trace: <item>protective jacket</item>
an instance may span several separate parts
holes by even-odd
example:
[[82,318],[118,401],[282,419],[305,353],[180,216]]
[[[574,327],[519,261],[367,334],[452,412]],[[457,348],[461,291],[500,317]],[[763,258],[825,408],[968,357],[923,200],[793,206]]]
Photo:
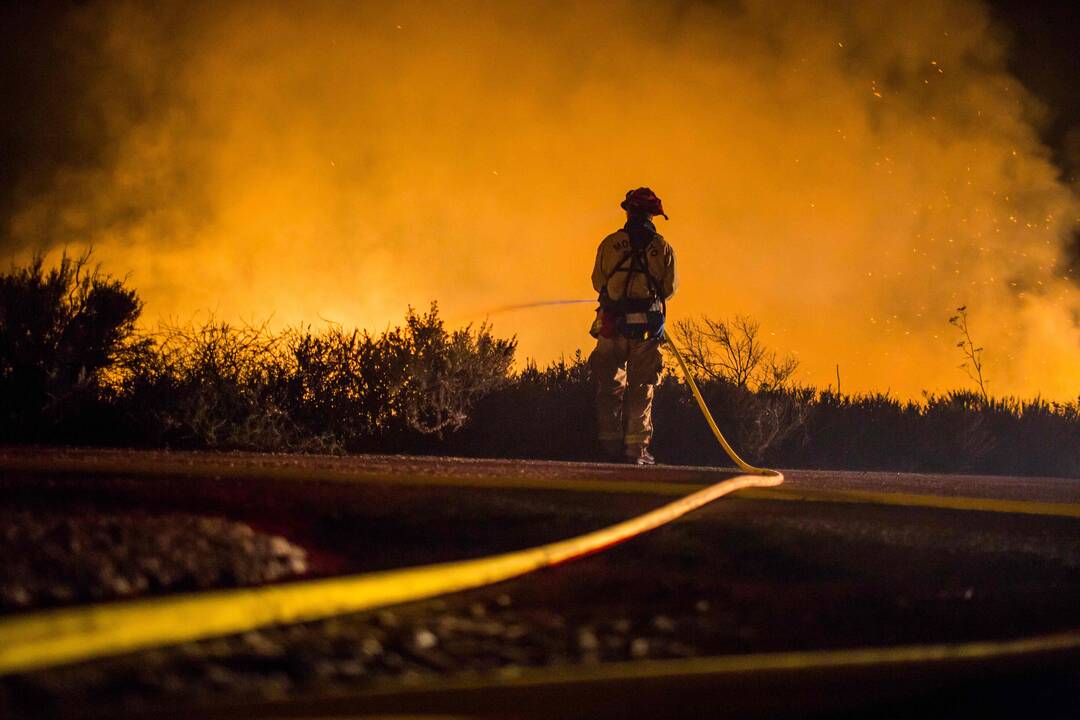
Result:
[[[641,273],[631,273],[627,287],[627,269],[624,262],[631,250],[630,234],[625,227],[605,237],[599,246],[592,274],[592,285],[597,292],[605,291],[608,298],[618,301],[624,297],[643,299],[656,298],[656,293],[649,286],[648,279]],[[652,235],[644,249],[648,271],[658,284],[662,300],[666,301],[674,294],[678,283],[673,249],[653,228]],[[616,269],[623,262],[624,267]]]
[[620,333],[628,337],[655,337],[662,334],[665,302],[674,294],[677,287],[677,276],[673,250],[650,221],[627,222],[625,227],[606,237],[599,246],[592,275],[592,283],[599,296],[600,306],[592,334],[610,336],[612,329],[617,327]]

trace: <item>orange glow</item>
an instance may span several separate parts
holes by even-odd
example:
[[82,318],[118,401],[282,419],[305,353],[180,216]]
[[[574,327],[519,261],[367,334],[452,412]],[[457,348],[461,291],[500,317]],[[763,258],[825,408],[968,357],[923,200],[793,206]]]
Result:
[[[658,191],[672,219],[657,223],[678,254],[682,288],[670,305],[672,316],[752,314],[775,348],[799,353],[802,381],[827,386],[839,362],[844,390],[890,390],[904,397],[966,384],[948,317],[966,304],[993,393],[1075,399],[1080,392],[1080,295],[1057,264],[1062,244],[1080,216],[1077,194],[1060,180],[1033,128],[1034,103],[1005,69],[1003,45],[977,2],[905,3],[863,2],[834,7],[756,0],[742,8],[688,3],[206,3],[91,5],[74,17],[72,34],[103,70],[89,79],[110,121],[105,165],[61,173],[52,189],[23,206],[14,231],[28,245],[92,244],[106,270],[129,277],[146,300],[148,320],[210,311],[219,317],[288,323],[327,320],[378,329],[436,298],[449,318],[479,317],[487,308],[590,295],[589,275],[598,241],[622,222],[618,204],[627,188],[647,185]],[[520,336],[522,353],[544,362],[589,346],[590,307],[570,305],[495,316],[495,332]]]

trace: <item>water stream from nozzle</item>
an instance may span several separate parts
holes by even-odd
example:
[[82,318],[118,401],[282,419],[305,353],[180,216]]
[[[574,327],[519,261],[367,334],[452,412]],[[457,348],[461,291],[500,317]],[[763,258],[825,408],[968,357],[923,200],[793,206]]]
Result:
[[[572,299],[550,300],[526,303],[522,303],[499,306],[485,311],[473,313],[469,313],[468,318],[477,318],[481,317],[486,318],[499,314],[542,307],[565,305],[586,304],[593,304],[598,301],[595,299]],[[458,318],[457,321],[465,318]]]
[[561,300],[549,300],[536,302],[507,305],[498,307],[485,313],[487,315],[495,314],[519,310],[529,309],[548,306],[577,304],[596,303],[597,299],[565,299]]

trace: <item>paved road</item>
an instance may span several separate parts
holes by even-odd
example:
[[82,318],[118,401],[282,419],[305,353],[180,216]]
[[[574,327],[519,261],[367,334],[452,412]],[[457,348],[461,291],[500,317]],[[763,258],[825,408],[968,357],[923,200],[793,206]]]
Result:
[[797,470],[784,470],[786,487],[794,489],[831,490],[853,490],[874,492],[924,494],[946,497],[967,497],[1061,503],[1080,503],[1080,478],[1043,478],[1002,476],[925,474],[860,471]]
[[[380,481],[468,486],[477,483],[498,486],[541,487],[591,486],[595,483],[690,484],[712,482],[719,472],[737,472],[733,469],[662,465],[650,468],[593,463],[371,455],[344,457],[231,453],[17,448],[0,448],[0,472],[8,474],[19,469],[66,471],[70,473],[148,474],[157,478],[170,474],[187,476],[347,482]],[[1080,478],[1044,478],[976,475],[946,475],[861,471],[785,469],[785,484],[792,489],[922,494],[945,497],[965,497],[1059,503],[1080,503]]]
[[[667,697],[686,697],[691,714],[734,707],[791,716],[800,708],[837,709],[823,701],[841,691],[861,711],[887,700],[892,688],[920,712],[941,709],[949,696],[986,715],[1039,691],[1051,711],[1077,677],[1075,656],[977,668],[996,677],[992,685],[970,668],[939,673],[924,667],[712,676],[608,677],[568,686],[565,672],[516,688],[510,679],[551,667],[587,670],[622,662],[686,662],[702,657],[1011,639],[1080,628],[1080,519],[909,506],[729,498],[696,512],[684,520],[597,556],[493,587],[383,611],[252,633],[0,680],[0,713],[77,715],[94,709],[106,715],[133,708],[198,707],[203,711],[259,704],[257,713],[405,709],[448,712],[478,707],[491,698],[497,713],[537,703],[542,716],[561,698],[584,711],[626,716],[637,706],[659,714]],[[340,459],[157,453],[55,453],[47,455],[48,477],[28,469],[42,454],[0,451],[0,489],[20,502],[77,498],[83,511],[89,503],[171,502],[186,497],[215,512],[269,514],[350,568],[369,569],[476,555],[551,540],[618,521],[670,499],[666,491],[704,483],[708,472],[693,468],[626,468],[602,465],[376,457]],[[1076,480],[968,477],[792,471],[788,489],[901,493],[1064,504],[1077,501]],[[432,691],[461,672],[481,673],[479,686]],[[717,692],[741,694],[721,702]],[[289,526],[304,516],[318,521]]]

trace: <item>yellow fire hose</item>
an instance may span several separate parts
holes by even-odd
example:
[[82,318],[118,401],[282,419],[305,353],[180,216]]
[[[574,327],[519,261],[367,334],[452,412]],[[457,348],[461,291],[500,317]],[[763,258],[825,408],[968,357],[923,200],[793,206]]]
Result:
[[554,543],[483,558],[360,575],[311,580],[270,586],[207,592],[38,612],[0,620],[0,674],[26,671],[153,647],[243,632],[270,625],[308,621],[422,599],[492,584],[600,551],[665,524],[724,495],[746,488],[775,486],[784,482],[781,473],[750,466],[733,451],[714,421],[679,351],[669,341],[701,410],[718,441],[744,474],[718,482],[642,515],[590,533]]
[[701,412],[717,440],[729,457],[739,469],[748,474],[768,476],[779,476],[782,480],[782,474],[777,471],[753,466],[745,462],[730,445],[717,425],[708,408],[694,378],[676,344],[665,334],[664,341],[671,350],[677,359],[685,381],[689,386]]

